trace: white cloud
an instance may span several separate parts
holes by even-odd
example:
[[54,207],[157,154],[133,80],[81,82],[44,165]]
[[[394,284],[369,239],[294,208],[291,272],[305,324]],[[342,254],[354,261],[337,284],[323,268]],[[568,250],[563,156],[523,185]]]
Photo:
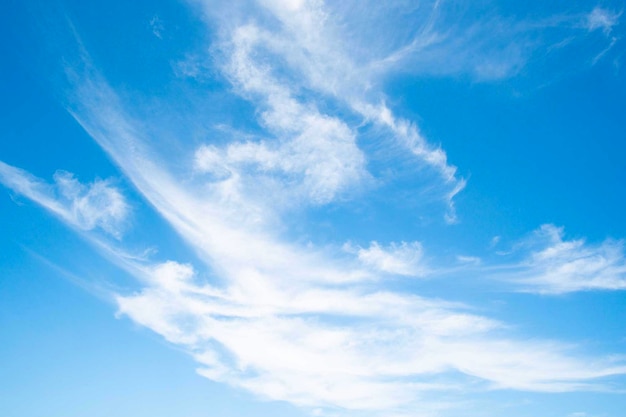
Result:
[[[456,177],[456,168],[448,164],[446,154],[441,148],[429,144],[413,123],[396,117],[386,105],[381,104],[381,94],[369,95],[367,86],[374,81],[366,63],[356,62],[344,51],[351,46],[342,39],[332,18],[321,1],[303,1],[296,6],[278,1],[261,1],[260,5],[273,14],[281,22],[280,26],[257,23],[227,24],[220,46],[224,72],[238,89],[240,94],[260,106],[262,123],[282,142],[296,148],[291,153],[304,153],[304,158],[295,156],[304,162],[293,167],[299,170],[305,167],[312,190],[319,189],[319,177],[326,178],[322,184],[323,191],[314,193],[318,200],[326,202],[332,195],[332,190],[344,184],[348,187],[360,180],[367,180],[368,176],[363,173],[365,158],[356,146],[356,135],[346,122],[319,112],[314,104],[294,98],[297,94],[324,102],[330,100],[339,102],[355,115],[380,128],[383,140],[400,145],[415,158],[416,163],[431,169],[440,177],[438,191],[440,199],[450,206],[448,220],[455,221],[452,199],[465,185],[465,181]],[[273,160],[285,161],[283,155],[274,155]],[[309,90],[316,94],[305,94]]]
[[57,171],[54,175],[54,185],[51,185],[21,169],[11,166],[0,161],[0,182],[12,190],[25,196],[43,206],[61,218],[67,223],[82,230],[90,230],[99,228],[120,239],[123,229],[124,223],[129,212],[129,207],[121,193],[106,180],[96,180],[92,183],[87,185],[82,184],[70,173],[63,171]]
[[599,244],[587,244],[584,239],[565,240],[563,229],[553,225],[547,224],[538,229],[528,241],[524,242],[524,246],[530,246],[530,252],[525,260],[515,266],[513,271],[501,273],[501,277],[515,282],[528,291],[547,294],[559,294],[580,291],[603,290],[619,290],[626,289],[626,259],[622,241],[607,240]]
[[[170,262],[154,268],[153,278],[147,287],[137,294],[118,297],[119,311],[161,335],[171,342],[185,347],[201,365],[199,372],[202,376],[249,390],[267,399],[287,401],[302,406],[390,412],[408,411],[431,395],[438,397],[459,389],[460,375],[477,378],[496,387],[550,392],[583,389],[588,385],[583,380],[625,372],[625,367],[607,362],[586,363],[568,356],[564,347],[549,342],[522,342],[500,338],[491,333],[501,325],[487,318],[464,312],[464,307],[407,295],[382,292],[367,293],[354,289],[326,289],[313,284],[295,291],[267,293],[241,291],[236,282],[229,288],[218,290],[206,284],[200,284],[189,267]],[[259,273],[251,269],[248,273],[259,277]]]
[[[587,29],[611,26],[617,18],[599,7],[589,14],[584,29],[580,27],[581,14],[561,15],[530,21],[514,21],[477,7],[452,7],[444,2],[425,2],[415,5],[401,3],[348,2],[344,5],[317,1],[298,1],[260,0],[248,3],[245,9],[224,10],[213,2],[199,1],[207,15],[222,27],[220,40],[212,50],[217,50],[222,69],[242,96],[258,106],[261,121],[277,139],[278,145],[260,144],[265,155],[275,161],[285,161],[283,149],[287,146],[300,146],[294,135],[307,144],[316,139],[309,149],[295,149],[297,158],[304,163],[291,165],[286,173],[305,170],[308,183],[306,192],[313,201],[324,203],[336,197],[336,192],[369,179],[363,171],[363,156],[360,149],[353,147],[357,139],[354,131],[346,121],[320,111],[311,103],[329,101],[342,103],[350,112],[377,127],[382,140],[397,144],[414,157],[417,164],[430,169],[440,177],[435,189],[438,198],[450,206],[445,218],[451,224],[457,220],[453,201],[456,194],[464,188],[465,182],[450,163],[444,150],[428,142],[416,124],[398,117],[386,103],[378,87],[389,73],[408,67],[417,72],[444,75],[470,73],[477,79],[488,80],[510,77],[526,66],[531,57],[546,59],[556,52],[545,52],[565,40],[584,39]],[[310,170],[330,148],[343,143],[344,149],[326,162],[347,161],[346,165],[326,164],[315,172]],[[310,134],[327,127],[333,127],[326,135]],[[256,19],[259,13],[272,16],[276,19]],[[407,29],[397,23],[411,18]],[[320,176],[333,181],[320,183]],[[554,36],[543,38],[548,29]],[[273,170],[285,168],[273,163]]]
[[586,28],[590,31],[601,29],[606,35],[610,34],[613,29],[613,27],[617,25],[621,13],[616,13],[600,7],[595,7],[586,17]]
[[377,271],[391,274],[409,276],[423,276],[429,272],[423,261],[423,249],[420,242],[402,242],[398,244],[393,242],[387,247],[381,247],[377,242],[373,241],[368,248],[353,248],[350,244],[343,247],[350,252],[356,252],[358,259],[365,265]]
[[350,187],[358,186],[360,182],[368,177],[365,167],[365,157],[357,145],[355,132],[340,119],[320,112],[313,103],[296,99],[290,87],[276,79],[265,65],[257,63],[252,57],[268,34],[253,25],[243,25],[234,31],[228,47],[230,52],[223,69],[242,94],[254,100],[261,110],[260,117],[262,123],[275,137],[271,140],[228,144],[222,151],[211,145],[200,148],[196,154],[197,166],[216,166],[215,161],[206,159],[220,157],[222,170],[238,171],[242,187],[258,188],[264,185],[270,188],[263,193],[272,192],[278,199],[303,201],[315,204],[326,204]]
[[[230,143],[223,150],[211,145],[203,145],[195,153],[195,165],[200,171],[209,173],[216,179],[226,179],[235,174],[245,187],[253,187],[258,191],[260,186],[265,185],[264,193],[271,192],[277,198],[288,198],[292,201],[303,201],[314,204],[323,204],[334,200],[338,194],[346,191],[351,186],[357,186],[366,175],[364,164],[365,160],[355,143],[355,136],[347,126],[335,119],[311,112],[294,112],[297,105],[293,102],[289,109],[294,113],[292,121],[298,120],[301,125],[293,129],[295,136],[288,139],[271,141]],[[282,125],[292,122],[281,120]],[[284,118],[284,112],[279,114]]]

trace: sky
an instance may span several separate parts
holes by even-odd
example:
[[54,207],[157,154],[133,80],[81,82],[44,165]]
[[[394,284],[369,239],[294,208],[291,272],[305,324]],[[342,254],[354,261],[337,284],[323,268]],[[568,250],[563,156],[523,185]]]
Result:
[[0,348],[0,415],[15,417],[47,416],[326,417],[622,417],[626,404],[626,220],[626,163],[626,88],[623,2],[614,1],[465,1],[179,0],[85,2],[74,0],[7,0],[0,22]]

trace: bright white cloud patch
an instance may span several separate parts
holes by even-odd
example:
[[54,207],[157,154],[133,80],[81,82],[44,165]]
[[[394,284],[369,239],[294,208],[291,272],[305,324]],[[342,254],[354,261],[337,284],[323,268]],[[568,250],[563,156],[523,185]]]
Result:
[[[291,136],[273,141],[231,143],[224,149],[219,149],[212,145],[206,145],[199,148],[195,155],[195,165],[200,171],[211,174],[214,180],[226,179],[236,176],[241,185],[249,189],[265,186],[264,193],[272,193],[276,199],[289,199],[316,204],[323,204],[334,200],[337,195],[352,185],[357,185],[365,175],[364,157],[356,145],[354,133],[340,121],[311,112],[298,112],[298,104],[286,105],[292,114],[289,121],[282,120]],[[281,117],[285,119],[285,114],[281,111]]]
[[[153,267],[149,284],[137,294],[118,297],[119,311],[161,335],[171,342],[185,347],[202,366],[198,373],[211,379],[247,389],[263,397],[309,407],[328,407],[356,411],[403,412],[428,405],[427,397],[446,397],[447,392],[456,390],[462,375],[482,381],[483,386],[553,392],[575,390],[586,386],[585,380],[625,372],[626,367],[608,362],[588,363],[568,356],[566,348],[553,343],[508,340],[495,335],[500,323],[469,312],[463,306],[402,294],[381,291],[365,292],[356,288],[326,288],[318,283],[284,289],[267,287],[260,271],[248,265],[248,281],[234,280],[230,286],[219,290],[207,284],[201,284],[188,266],[170,262]],[[248,291],[240,285],[255,285],[255,291]]]
[[353,248],[349,245],[345,246],[346,250],[356,253],[360,261],[365,265],[377,271],[398,275],[413,276],[421,276],[426,274],[427,270],[423,260],[423,250],[422,245],[418,242],[410,242],[392,243],[387,247],[382,247],[376,242],[372,242],[368,248]]

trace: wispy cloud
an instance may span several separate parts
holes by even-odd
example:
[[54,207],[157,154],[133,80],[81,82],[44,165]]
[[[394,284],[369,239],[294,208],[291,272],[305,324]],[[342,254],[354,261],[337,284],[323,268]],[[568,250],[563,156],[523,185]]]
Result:
[[[269,12],[279,23],[255,19],[253,12],[233,20],[223,23],[222,36],[218,48],[222,70],[240,94],[261,108],[261,123],[280,141],[295,149],[302,142],[307,143],[307,170],[312,174],[318,170],[329,180],[342,184],[341,177],[364,180],[369,178],[363,172],[365,160],[361,149],[357,147],[354,127],[369,123],[377,127],[382,140],[397,144],[420,165],[433,171],[439,178],[438,197],[451,207],[447,217],[453,222],[455,217],[452,199],[465,185],[464,180],[457,177],[456,168],[448,163],[445,152],[425,139],[415,124],[394,115],[392,110],[384,103],[384,96],[378,91],[372,91],[376,73],[369,70],[366,63],[357,61],[346,51],[352,46],[342,38],[337,25],[323,3],[305,1],[298,3],[275,1],[261,1],[258,6],[265,13]],[[351,118],[361,118],[353,128],[346,120],[341,120],[319,111],[317,102],[325,107],[330,103],[340,104]],[[326,153],[342,151],[322,164],[315,160],[314,152]],[[213,5],[202,3],[210,16],[215,14]],[[328,165],[331,161],[342,162],[339,166]],[[323,184],[328,191],[336,185]],[[259,9],[250,8],[259,14]]]
[[532,237],[521,243],[528,253],[525,259],[519,263],[513,263],[513,269],[499,274],[501,278],[513,281],[526,291],[547,294],[559,294],[580,291],[605,290],[621,290],[626,289],[626,257],[622,241],[607,240],[599,244],[589,244],[583,239],[565,240],[563,228],[559,228],[553,225],[548,224],[542,226],[534,233]]
[[586,26],[589,31],[600,29],[607,35],[611,34],[613,27],[617,25],[621,13],[617,13],[600,7],[595,7],[586,17]]
[[[465,77],[481,83],[508,79],[531,72],[540,67],[543,75],[563,57],[559,54],[577,49],[579,60],[570,62],[570,70],[587,68],[587,62],[604,50],[617,38],[612,34],[619,21],[621,13],[597,6],[590,12],[573,10],[546,14],[545,9],[529,3],[528,8],[534,12],[523,15],[510,15],[498,10],[492,2],[475,2],[433,1],[420,3],[419,8],[412,4],[390,3],[386,6],[368,7],[374,10],[385,9],[386,18],[369,17],[367,12],[354,13],[348,24],[356,25],[367,34],[369,29],[358,26],[360,21],[365,21],[370,25],[368,41],[374,45],[387,45],[387,48],[371,48],[377,56],[370,55],[372,70],[407,72],[420,75]],[[411,31],[398,38],[399,31],[393,28],[405,19],[412,20]],[[589,42],[590,33],[600,29],[604,36],[602,41],[592,46]]]
[[69,224],[85,231],[98,228],[117,238],[121,238],[126,218],[129,213],[129,207],[120,191],[111,185],[111,181],[105,180],[98,180],[86,185],[79,182],[71,173],[64,171],[57,171],[54,175],[54,184],[49,184],[23,170],[4,163],[0,160],[0,182],[14,191],[25,196],[43,206]]
[[521,342],[496,336],[501,323],[465,311],[464,307],[414,296],[385,292],[363,292],[355,288],[325,289],[314,283],[295,291],[273,291],[263,283],[262,273],[251,269],[247,274],[256,275],[256,284],[247,279],[245,285],[254,285],[254,289],[241,287],[241,279],[229,288],[218,290],[208,285],[200,284],[191,267],[170,262],[153,267],[151,283],[138,294],[118,297],[120,312],[165,337],[168,341],[185,347],[202,366],[198,371],[203,376],[249,390],[267,399],[287,401],[301,406],[338,408],[355,411],[405,412],[422,402],[421,408],[430,403],[425,397],[446,398],[449,394],[490,387],[552,392],[584,389],[593,386],[583,381],[626,371],[622,365],[601,361],[591,364],[568,356],[566,347],[552,342]]
[[373,241],[368,248],[354,247],[350,244],[344,245],[344,250],[357,254],[358,259],[365,265],[377,271],[392,274],[408,276],[422,276],[427,274],[428,270],[423,259],[423,249],[420,242],[402,242],[398,244],[393,242],[387,247],[381,247],[378,243]]

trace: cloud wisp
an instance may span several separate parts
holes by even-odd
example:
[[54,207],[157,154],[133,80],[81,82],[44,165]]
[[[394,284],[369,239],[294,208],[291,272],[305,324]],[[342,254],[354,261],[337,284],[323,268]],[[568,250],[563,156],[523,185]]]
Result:
[[25,196],[41,205],[70,225],[84,231],[99,229],[119,239],[122,235],[127,217],[130,211],[129,206],[119,190],[111,185],[111,180],[98,180],[86,185],[79,182],[71,173],[64,171],[57,171],[54,175],[54,184],[49,184],[21,169],[12,166],[0,161],[0,182],[15,192]]
[[356,247],[348,243],[344,245],[344,250],[350,253],[355,253],[359,261],[365,265],[377,271],[394,275],[407,276],[423,276],[427,275],[429,271],[423,259],[423,249],[420,242],[405,242],[397,243],[393,242],[387,247],[383,247],[378,243],[373,241],[368,248]]
[[614,28],[618,23],[621,13],[617,13],[600,7],[596,7],[587,15],[586,26],[589,31],[593,31],[599,29],[601,29],[606,35],[610,35]]
[[496,273],[496,276],[516,284],[524,291],[545,294],[561,294],[582,291],[613,290],[626,290],[626,257],[622,241],[607,240],[599,244],[588,244],[584,239],[564,240],[564,229],[550,224],[542,225],[529,239],[520,243],[527,253],[524,260],[518,263],[509,263],[504,268],[504,272]]

